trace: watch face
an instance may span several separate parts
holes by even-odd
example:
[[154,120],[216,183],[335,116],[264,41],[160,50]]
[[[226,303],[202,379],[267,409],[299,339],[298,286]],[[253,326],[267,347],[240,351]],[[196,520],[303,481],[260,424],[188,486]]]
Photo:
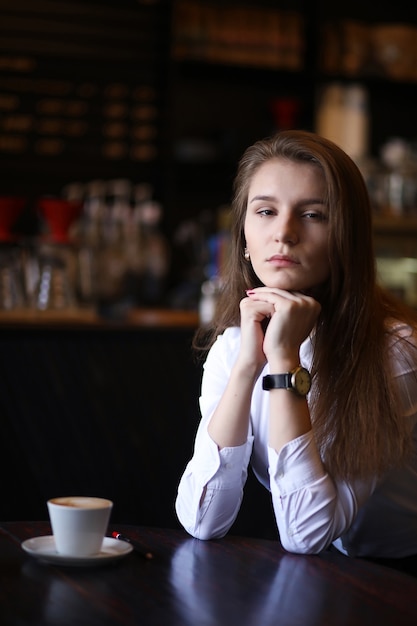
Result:
[[309,372],[304,368],[300,368],[294,373],[293,380],[293,386],[297,393],[303,396],[307,395],[311,387],[311,377]]

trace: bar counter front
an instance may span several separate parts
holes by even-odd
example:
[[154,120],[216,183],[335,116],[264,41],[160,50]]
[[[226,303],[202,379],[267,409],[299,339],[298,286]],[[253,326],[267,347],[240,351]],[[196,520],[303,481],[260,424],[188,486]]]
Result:
[[[0,439],[0,471],[3,476],[0,521],[47,520],[46,500],[63,495],[94,495],[114,500],[112,521],[150,526],[179,527],[173,506],[178,482],[191,453],[199,416],[198,401],[202,367],[195,359],[191,349],[191,341],[198,323],[198,314],[188,311],[143,309],[132,310],[123,322],[103,320],[90,310],[59,314],[51,312],[0,313],[0,421],[2,435]],[[250,476],[243,510],[236,525],[237,532],[259,536],[276,537],[267,492]],[[259,516],[252,516],[253,506],[260,512]]]
[[198,417],[198,402],[200,371],[191,354],[191,340],[197,324],[197,316],[190,312],[145,310],[133,312],[122,322],[101,320],[94,313],[77,311],[73,314],[0,314],[0,419],[2,435],[0,439],[0,470],[3,477],[0,520],[47,519],[46,500],[57,495],[73,494],[105,496],[115,501],[114,520],[134,523],[172,525],[174,521],[173,502],[177,482],[190,453]]

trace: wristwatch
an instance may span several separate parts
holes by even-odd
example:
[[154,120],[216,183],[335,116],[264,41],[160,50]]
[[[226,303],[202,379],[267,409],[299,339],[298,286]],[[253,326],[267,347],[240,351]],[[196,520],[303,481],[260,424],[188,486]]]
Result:
[[303,367],[299,366],[290,372],[279,374],[272,374],[264,376],[262,386],[263,390],[280,389],[287,389],[292,391],[301,397],[305,397],[308,393],[311,387],[311,376],[308,370]]

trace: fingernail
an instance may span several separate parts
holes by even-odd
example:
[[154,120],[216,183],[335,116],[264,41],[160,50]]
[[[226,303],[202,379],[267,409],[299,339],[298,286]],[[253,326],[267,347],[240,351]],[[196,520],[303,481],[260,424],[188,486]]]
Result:
[[246,289],[246,294],[249,295],[256,293],[253,291],[255,290],[249,290],[251,289],[247,290]]

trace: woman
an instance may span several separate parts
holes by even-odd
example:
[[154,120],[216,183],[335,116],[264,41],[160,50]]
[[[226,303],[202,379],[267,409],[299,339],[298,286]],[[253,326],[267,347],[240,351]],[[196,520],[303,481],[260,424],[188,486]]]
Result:
[[176,502],[178,518],[189,533],[201,540],[224,536],[233,524],[241,504],[249,462],[260,482],[270,491],[281,543],[289,552],[318,553],[332,544],[351,556],[398,558],[417,554],[417,335],[415,314],[377,286],[373,251],[371,206],[363,179],[354,162],[332,142],[307,131],[286,131],[248,147],[239,164],[232,210],[231,253],[214,324],[209,330],[202,328],[196,338],[197,345],[208,353],[204,366],[200,403],[202,415],[196,438],[194,453],[181,479]]

